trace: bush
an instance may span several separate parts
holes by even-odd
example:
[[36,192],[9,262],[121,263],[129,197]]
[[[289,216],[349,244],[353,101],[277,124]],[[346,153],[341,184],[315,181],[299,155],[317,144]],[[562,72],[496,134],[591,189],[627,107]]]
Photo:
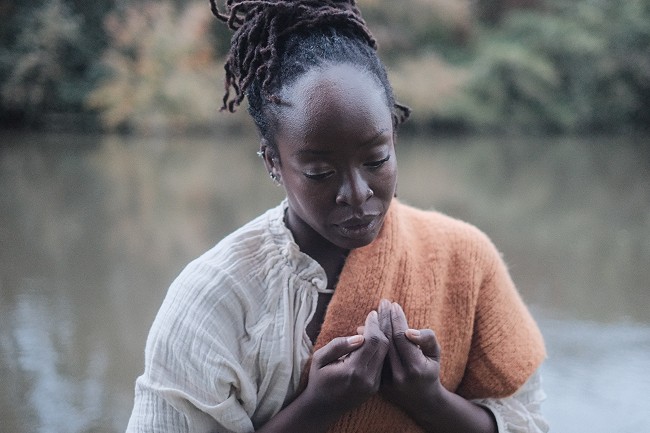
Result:
[[81,19],[76,15],[60,0],[48,0],[30,14],[21,16],[22,24],[11,47],[4,49],[0,55],[0,62],[3,73],[3,81],[0,88],[2,98],[1,109],[23,111],[32,123],[37,121],[39,115],[45,110],[58,111],[64,110],[75,103],[75,97],[71,94],[75,87],[76,77],[66,68],[67,60],[75,57],[81,42]]
[[389,68],[389,74],[396,98],[409,106],[413,110],[406,127],[431,126],[453,128],[454,124],[449,126],[448,101],[457,95],[467,78],[467,71],[462,68],[452,66],[440,56],[431,53],[408,59],[402,59],[393,67]]
[[447,56],[453,57],[460,52],[456,48],[468,42],[471,38],[475,24],[470,0],[410,0],[406,2],[402,1],[370,0],[359,0],[359,7],[371,30],[378,42],[382,57],[390,63],[397,63],[404,57],[410,58],[436,51]]
[[553,132],[574,132],[616,130],[632,125],[643,126],[650,118],[650,55],[650,0],[633,0],[625,2],[612,2],[604,0],[580,0],[576,2],[555,4],[547,13],[517,12],[506,18],[499,29],[486,31],[482,42],[478,46],[478,54],[470,69],[470,77],[461,96],[456,101],[452,112],[477,129]]
[[160,131],[169,128],[181,130],[212,123],[216,119],[221,103],[218,90],[223,79],[216,60],[210,34],[212,17],[203,2],[193,2],[178,12],[170,2],[146,2],[140,5],[127,7],[122,13],[112,13],[107,17],[106,27],[110,40],[110,46],[103,55],[102,63],[110,75],[89,95],[88,106],[100,112],[101,119],[106,128],[111,129],[125,127],[142,132]]
[[[480,131],[564,132],[609,131],[650,125],[650,0],[577,0],[569,3],[562,0],[358,0],[359,5],[379,45],[382,58],[387,62],[398,99],[415,109],[412,122],[415,126],[442,126]],[[240,126],[249,120],[242,112],[238,116],[216,115],[221,105],[222,59],[229,46],[230,32],[214,20],[205,1],[139,0],[130,3],[114,0],[87,2],[80,0],[20,0],[0,9],[0,123],[7,123],[7,112],[35,124],[48,113],[87,112],[98,114],[106,129],[126,128],[142,131],[204,127],[215,123]],[[494,9],[499,12],[491,18],[484,14]]]

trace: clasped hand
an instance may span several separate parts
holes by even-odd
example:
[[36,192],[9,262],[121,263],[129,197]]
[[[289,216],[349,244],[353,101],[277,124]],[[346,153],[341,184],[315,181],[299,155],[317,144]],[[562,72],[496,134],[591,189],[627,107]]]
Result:
[[358,335],[336,338],[314,353],[309,375],[308,388],[304,391],[316,396],[321,406],[334,411],[343,412],[359,405],[375,393],[380,392],[387,399],[413,415],[427,407],[440,393],[441,386],[439,376],[440,349],[433,331],[429,329],[416,330],[409,328],[406,317],[400,305],[384,299],[380,303],[378,310],[369,313],[363,326],[358,327]]

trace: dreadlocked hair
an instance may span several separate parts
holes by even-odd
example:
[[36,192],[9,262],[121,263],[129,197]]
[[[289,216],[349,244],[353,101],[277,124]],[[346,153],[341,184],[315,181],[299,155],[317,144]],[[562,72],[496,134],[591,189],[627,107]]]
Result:
[[410,109],[394,101],[393,93],[384,67],[376,53],[377,45],[364,20],[354,0],[226,0],[224,13],[220,12],[216,0],[210,0],[212,13],[234,31],[229,52],[225,62],[225,91],[222,110],[234,112],[244,98],[248,98],[249,112],[263,137],[272,144],[272,131],[278,107],[282,102],[278,94],[283,87],[289,85],[310,69],[328,63],[347,63],[357,65],[371,73],[385,89],[386,102],[391,110],[394,127],[404,122],[410,114]]

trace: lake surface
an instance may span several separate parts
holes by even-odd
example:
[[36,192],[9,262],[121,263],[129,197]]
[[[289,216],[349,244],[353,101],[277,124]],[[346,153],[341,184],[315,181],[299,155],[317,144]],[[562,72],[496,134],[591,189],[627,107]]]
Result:
[[[216,135],[210,138],[128,138],[116,136],[1,134],[0,141],[0,432],[123,432],[131,411],[134,381],[143,368],[143,350],[148,329],[169,285],[184,265],[225,235],[282,199],[282,190],[272,184],[256,155],[256,137]],[[548,400],[543,408],[554,432],[625,433],[650,432],[650,147],[648,138],[460,139],[402,138],[398,145],[400,200],[425,208],[435,208],[480,226],[503,252],[514,279],[545,335],[549,357],[543,368]]]

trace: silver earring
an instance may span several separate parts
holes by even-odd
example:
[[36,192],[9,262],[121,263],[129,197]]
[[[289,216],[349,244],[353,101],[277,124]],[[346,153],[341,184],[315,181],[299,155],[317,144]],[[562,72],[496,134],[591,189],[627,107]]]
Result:
[[264,158],[265,152],[261,150],[260,150],[256,152],[256,155],[261,158]]
[[280,186],[281,185],[278,178],[275,173],[271,172],[269,172],[269,176],[276,186]]

